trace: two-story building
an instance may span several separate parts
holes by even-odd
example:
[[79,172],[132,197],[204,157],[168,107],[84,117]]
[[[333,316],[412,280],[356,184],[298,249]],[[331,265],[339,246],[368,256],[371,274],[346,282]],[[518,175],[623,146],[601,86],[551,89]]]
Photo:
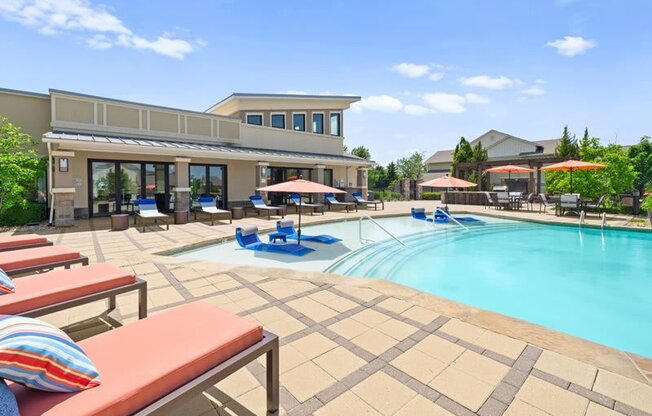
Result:
[[[564,159],[555,157],[555,149],[560,139],[530,141],[495,130],[490,130],[470,142],[472,147],[480,143],[487,152],[487,161],[478,164],[468,163],[456,167],[457,172],[452,173],[457,176],[463,176],[464,171],[471,169],[483,171],[488,168],[504,165],[515,165],[533,168],[534,172],[525,174],[511,173],[484,173],[490,186],[499,185],[507,185],[511,190],[526,192],[543,192],[545,188],[545,173],[539,169],[547,164],[556,163]],[[430,180],[450,173],[453,166],[454,149],[438,150],[425,161],[427,172],[424,176],[424,180]]]
[[[367,170],[371,163],[343,151],[344,111],[360,97],[235,93],[202,112],[132,102],[52,89],[46,94],[0,89],[0,115],[6,116],[40,143],[40,152],[48,157],[50,164],[47,192],[57,226],[71,224],[74,219],[134,211],[134,201],[143,197],[155,199],[161,210],[188,210],[192,199],[202,195],[214,195],[220,208],[242,205],[257,188],[299,177],[352,191],[367,192]],[[269,195],[278,203],[280,195]]]

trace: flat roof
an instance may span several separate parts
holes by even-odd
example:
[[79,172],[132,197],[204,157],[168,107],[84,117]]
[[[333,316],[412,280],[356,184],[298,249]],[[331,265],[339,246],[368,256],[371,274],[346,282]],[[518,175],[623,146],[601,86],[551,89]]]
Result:
[[0,92],[4,92],[7,93],[24,95],[33,96],[41,98],[47,98],[51,97],[48,94],[32,92],[28,91],[20,90],[5,88],[0,88]]
[[322,100],[345,100],[353,103],[361,100],[361,96],[345,95],[321,95],[299,94],[286,94],[264,93],[239,93],[235,92],[216,103],[207,109],[206,112],[210,112],[217,107],[232,100],[241,98],[252,99],[279,99],[299,100],[303,99]]

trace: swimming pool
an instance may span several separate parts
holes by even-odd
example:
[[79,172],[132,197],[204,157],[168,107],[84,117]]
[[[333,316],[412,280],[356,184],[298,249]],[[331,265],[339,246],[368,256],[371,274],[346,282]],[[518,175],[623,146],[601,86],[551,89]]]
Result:
[[[229,252],[229,262],[240,256],[245,264],[272,265],[309,270],[320,270],[347,275],[382,278],[463,303],[511,316],[620,349],[652,357],[652,310],[649,299],[652,288],[652,234],[630,231],[604,230],[539,224],[489,218],[481,225],[471,226],[468,232],[457,226],[427,223],[404,217],[378,219],[379,223],[398,236],[408,245],[407,249],[368,222],[363,225],[364,236],[377,242],[365,245],[359,242],[357,221],[344,222],[305,227],[305,234],[329,233],[344,239],[343,243],[332,246],[308,244],[319,251],[300,258],[276,254],[247,252],[224,244],[221,251]],[[206,250],[212,253],[210,258],[220,260],[215,248],[204,248],[181,256],[207,259]]]

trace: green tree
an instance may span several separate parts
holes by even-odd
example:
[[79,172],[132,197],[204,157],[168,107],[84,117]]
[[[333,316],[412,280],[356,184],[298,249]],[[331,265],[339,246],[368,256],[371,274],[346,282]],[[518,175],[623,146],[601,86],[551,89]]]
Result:
[[0,215],[8,210],[15,209],[24,209],[27,205],[26,195],[35,187],[39,172],[39,168],[41,164],[36,152],[37,147],[31,136],[23,132],[21,128],[13,124],[5,117],[0,116]]
[[636,189],[643,194],[648,188],[652,187],[652,143],[649,136],[645,136],[636,144],[629,147],[629,156],[637,176],[634,184]]
[[467,163],[472,161],[473,157],[473,148],[467,140],[462,136],[459,142],[456,146],[453,153],[453,163],[451,169],[451,175],[454,175],[456,166],[461,163]]
[[426,170],[424,159],[424,152],[416,152],[408,157],[399,159],[396,163],[399,174],[402,179],[407,179],[416,180],[420,179],[423,174]]
[[558,157],[562,157],[572,159],[577,159],[579,156],[579,147],[575,135],[571,136],[570,135],[568,130],[568,126],[565,126],[563,132],[562,136],[555,150],[555,155]]
[[594,137],[590,137],[588,133],[588,129],[586,129],[582,138],[579,142],[578,155],[580,160],[585,161],[595,161],[602,157],[604,152],[606,149],[605,147],[601,146],[599,138]]
[[363,146],[359,146],[352,149],[351,154],[352,154],[366,160],[370,160],[371,158],[370,150]]
[[398,171],[397,166],[395,162],[390,162],[387,167],[386,172],[387,172],[387,176],[388,186],[395,182],[398,178]]
[[388,186],[387,175],[386,169],[382,165],[377,165],[369,170],[368,175],[368,185],[370,189],[375,189],[379,190],[384,189]]

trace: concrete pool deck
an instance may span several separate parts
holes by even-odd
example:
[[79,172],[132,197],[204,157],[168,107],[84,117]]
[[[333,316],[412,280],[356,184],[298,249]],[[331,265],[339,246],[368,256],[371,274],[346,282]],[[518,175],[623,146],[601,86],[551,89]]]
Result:
[[[232,237],[235,226],[254,224],[262,230],[274,228],[274,221],[248,217],[230,224],[222,222],[214,226],[201,222],[170,226],[170,231],[150,226],[145,234],[134,228],[119,232],[110,232],[108,218],[79,221],[75,227],[42,231],[55,243],[78,248],[93,261],[105,261],[131,269],[149,283],[149,313],[200,299],[256,321],[281,337],[281,415],[337,415],[344,414],[393,415],[429,414],[438,415],[652,415],[652,361],[508,317],[461,304],[386,281],[276,268],[260,268],[163,256],[156,254]],[[185,405],[178,415],[264,415],[263,361],[252,364]],[[117,309],[107,315],[102,301],[44,317],[80,339],[136,319],[136,300],[134,295],[119,296]],[[435,207],[435,201],[387,202],[385,211],[362,210],[357,213],[328,212],[324,215],[303,216],[305,224],[369,215],[406,215],[411,207]],[[500,211],[470,206],[451,206],[451,210],[513,218],[577,224],[578,218],[556,217],[552,214]],[[623,216],[609,216],[608,225],[625,226],[630,218]],[[589,216],[588,224],[600,224],[598,216]]]

